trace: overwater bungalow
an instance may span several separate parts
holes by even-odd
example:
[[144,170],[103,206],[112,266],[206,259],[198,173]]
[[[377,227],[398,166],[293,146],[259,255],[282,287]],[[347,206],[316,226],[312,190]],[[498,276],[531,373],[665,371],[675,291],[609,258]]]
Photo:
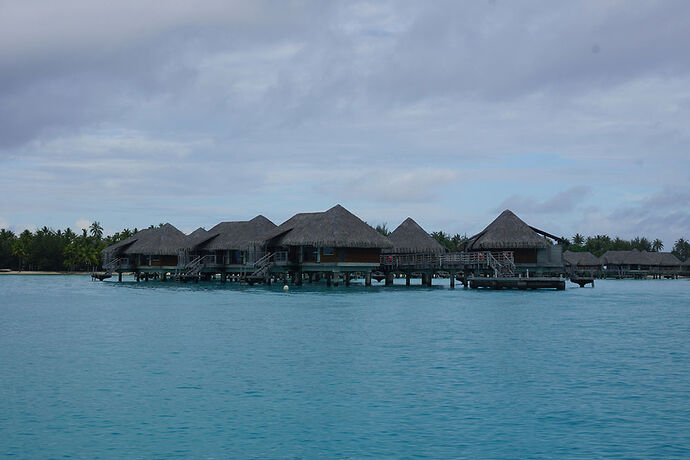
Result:
[[137,273],[156,274],[163,274],[175,271],[178,267],[178,257],[180,248],[184,247],[187,236],[171,224],[167,223],[160,227],[142,230],[130,237],[103,250],[104,258],[104,267],[111,272],[133,271]]
[[653,275],[660,277],[675,277],[682,273],[682,263],[675,255],[670,252],[650,252],[649,255],[653,261]]
[[607,251],[601,258],[604,268],[604,272],[606,276],[617,278],[643,278],[648,276],[657,277],[674,277],[679,275],[683,270],[681,261],[675,256],[669,252],[650,252],[634,249],[629,251]]
[[339,204],[324,212],[304,213],[297,214],[263,236],[260,241],[265,243],[269,252],[285,254],[286,259],[285,272],[290,273],[300,284],[304,272],[312,278],[324,274],[329,283],[331,279],[337,283],[339,274],[344,275],[347,284],[351,273],[364,273],[369,285],[371,271],[379,267],[381,251],[393,247],[392,242]]
[[467,251],[472,252],[489,251],[498,257],[509,258],[514,262],[514,273],[528,273],[537,275],[560,274],[563,270],[562,247],[552,241],[561,242],[560,238],[546,232],[530,226],[523,221],[510,210],[505,210],[481,232],[471,237],[468,242]]
[[263,235],[278,227],[264,216],[260,215],[248,221],[232,221],[219,223],[208,231],[201,232],[199,229],[188,236],[187,244],[185,248],[185,265],[190,275],[198,273],[234,273],[245,272],[252,267],[254,263],[265,255],[265,244],[257,240]]
[[619,251],[609,250],[600,257],[603,265],[603,272],[605,276],[620,278],[629,277],[636,278],[645,277],[650,274],[655,264],[655,259],[646,251],[640,251],[634,248],[633,250]]
[[588,275],[592,276],[599,275],[602,268],[602,264],[601,260],[589,252],[583,252],[565,251],[563,254],[564,265],[568,273],[575,275]]
[[415,221],[412,218],[408,217],[392,232],[387,236],[393,246],[382,251],[384,255],[391,254],[442,254],[449,251],[429,234]]
[[421,277],[422,284],[429,285],[435,270],[439,265],[439,256],[449,251],[439,243],[411,218],[407,217],[393,232],[388,235],[388,239],[392,242],[393,246],[382,251],[381,264],[386,274],[386,284],[392,284],[394,275],[404,275],[409,286],[411,277]]

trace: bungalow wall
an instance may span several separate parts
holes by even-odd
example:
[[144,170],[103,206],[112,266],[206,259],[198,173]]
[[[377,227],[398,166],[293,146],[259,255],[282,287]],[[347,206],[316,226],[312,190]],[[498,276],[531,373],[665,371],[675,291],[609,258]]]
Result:
[[162,267],[165,266],[177,266],[178,262],[178,255],[147,255],[139,254],[137,258],[137,265],[142,266]]
[[288,258],[291,263],[300,263],[300,250],[301,252],[301,263],[367,263],[378,264],[380,260],[381,249],[377,248],[317,248],[313,246],[307,246],[297,247],[293,246],[288,248]]

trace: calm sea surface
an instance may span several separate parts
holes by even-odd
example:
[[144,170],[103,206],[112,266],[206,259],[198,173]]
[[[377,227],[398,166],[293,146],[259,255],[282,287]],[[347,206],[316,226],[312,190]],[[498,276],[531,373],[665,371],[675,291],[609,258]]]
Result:
[[439,287],[295,287],[284,293],[281,286],[264,287],[206,284],[92,282],[83,276],[7,276],[0,276],[0,454],[22,458],[173,458],[319,458],[580,457],[690,457],[690,280],[598,281],[594,289],[568,286],[567,291],[517,292],[474,291]]

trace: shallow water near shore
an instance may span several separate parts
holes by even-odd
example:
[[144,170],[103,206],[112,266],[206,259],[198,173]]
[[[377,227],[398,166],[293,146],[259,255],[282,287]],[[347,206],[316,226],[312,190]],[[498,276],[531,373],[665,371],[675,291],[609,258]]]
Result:
[[690,457],[690,280],[597,280],[594,289],[568,285],[567,291],[479,291],[450,288],[439,279],[435,287],[303,285],[284,292],[281,285],[252,287],[211,282],[197,284],[92,282],[87,276],[0,276],[0,454],[28,458],[137,458],[141,457],[248,458],[474,457],[513,458],[565,456],[578,457]]

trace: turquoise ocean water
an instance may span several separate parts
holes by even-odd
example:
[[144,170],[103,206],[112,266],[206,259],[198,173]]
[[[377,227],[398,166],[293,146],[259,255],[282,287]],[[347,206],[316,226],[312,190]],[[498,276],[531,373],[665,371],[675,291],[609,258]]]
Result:
[[594,289],[568,286],[567,291],[526,292],[451,290],[438,279],[436,287],[305,286],[297,288],[204,284],[93,282],[82,276],[0,276],[0,455],[24,458],[411,458],[690,457],[690,280],[598,281]]

